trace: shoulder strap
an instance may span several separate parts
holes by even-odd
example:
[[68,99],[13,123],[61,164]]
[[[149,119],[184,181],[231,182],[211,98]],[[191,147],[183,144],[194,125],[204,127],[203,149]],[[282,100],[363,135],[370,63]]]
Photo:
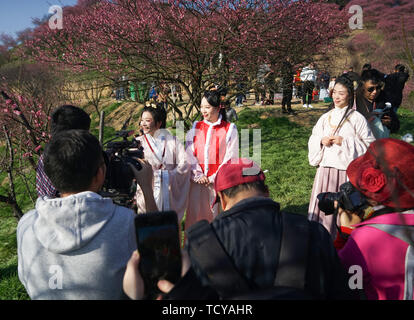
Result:
[[304,290],[305,284],[308,256],[309,238],[310,233],[308,220],[302,216],[295,214],[281,212],[282,218],[282,238],[280,254],[278,267],[276,272],[276,276],[274,284],[276,286],[291,287]]
[[[189,253],[197,262],[206,274],[212,287],[224,298],[243,294],[250,291],[251,288],[246,280],[235,267],[231,259],[223,248],[210,224],[206,220],[202,220],[190,227],[187,233]],[[307,267],[310,229],[308,220],[302,216],[295,214],[287,214],[282,212],[282,240],[278,268],[277,268],[274,286],[289,287],[304,290]]]
[[247,292],[251,289],[246,279],[243,278],[224,249],[219,241],[213,228],[205,219],[190,227],[187,232],[189,253],[197,262],[206,274],[212,287],[216,290],[221,297],[224,298],[242,294]]
[[409,245],[413,246],[413,240],[410,235],[414,232],[414,227],[410,226],[395,225],[381,224],[367,224],[364,226],[369,226],[380,230],[386,232],[386,233],[395,237],[405,242]]

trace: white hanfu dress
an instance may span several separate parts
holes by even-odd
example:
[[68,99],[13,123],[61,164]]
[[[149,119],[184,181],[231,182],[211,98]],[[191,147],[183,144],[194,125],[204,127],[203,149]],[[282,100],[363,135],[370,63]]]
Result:
[[[338,192],[340,186],[347,181],[346,170],[351,161],[365,153],[368,147],[375,139],[369,126],[364,116],[358,112],[353,110],[349,110],[346,107],[342,108],[335,108],[322,115],[314,127],[310,138],[308,142],[308,159],[311,166],[318,167],[314,181],[308,212],[309,220],[317,221],[324,225],[334,238],[336,234],[336,227],[332,215],[327,216],[319,210],[317,195],[323,192]],[[331,136],[335,131],[342,118],[347,110],[347,115],[346,119],[338,129],[334,135],[344,137],[341,146],[335,144],[329,147],[325,147],[320,143],[323,137]]]
[[[154,192],[154,198],[159,211],[167,211],[172,210],[176,212],[180,222],[183,217],[187,206],[190,184],[190,167],[185,150],[184,145],[166,129],[160,129],[153,136],[146,134],[135,138],[140,141],[144,151],[144,158],[152,165],[154,174],[153,188]],[[145,213],[145,200],[141,188],[137,186],[136,198],[138,209],[138,213]]]

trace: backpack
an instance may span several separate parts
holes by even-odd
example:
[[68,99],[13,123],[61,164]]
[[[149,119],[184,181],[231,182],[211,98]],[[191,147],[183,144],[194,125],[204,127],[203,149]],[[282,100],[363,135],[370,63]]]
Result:
[[310,232],[309,221],[302,216],[296,214],[282,213],[282,239],[279,260],[273,287],[266,289],[254,289],[244,276],[236,269],[232,260],[222,246],[216,235],[213,227],[205,220],[200,221],[191,227],[187,232],[189,253],[192,258],[196,260],[198,264],[207,276],[210,286],[217,292],[221,299],[232,300],[308,300],[314,299],[305,289],[305,281],[309,249],[309,240]]

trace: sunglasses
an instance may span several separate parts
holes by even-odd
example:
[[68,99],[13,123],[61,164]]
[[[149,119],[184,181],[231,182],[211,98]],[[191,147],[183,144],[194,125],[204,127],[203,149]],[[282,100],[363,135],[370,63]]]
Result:
[[372,93],[374,90],[379,91],[383,88],[381,87],[383,86],[380,85],[376,86],[370,87],[366,89],[369,93]]

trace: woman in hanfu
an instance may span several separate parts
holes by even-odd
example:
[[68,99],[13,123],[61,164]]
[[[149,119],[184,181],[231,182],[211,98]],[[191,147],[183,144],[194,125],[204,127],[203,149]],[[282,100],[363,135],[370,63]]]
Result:
[[226,121],[226,117],[225,106],[222,102],[223,93],[219,90],[209,90],[204,93],[201,103],[201,112],[203,120],[194,122],[192,129],[187,133],[186,142],[186,150],[190,158],[192,158],[191,181],[189,200],[186,213],[185,228],[188,229],[191,225],[200,220],[204,219],[211,221],[215,218],[219,211],[219,203],[214,204],[216,195],[214,188],[214,182],[216,175],[222,164],[233,158],[238,158],[239,154],[239,141],[238,132],[235,124]]
[[334,239],[336,235],[336,222],[332,215],[325,215],[318,207],[318,194],[325,192],[338,192],[341,185],[348,181],[346,170],[351,161],[364,154],[369,146],[375,139],[369,126],[364,116],[353,109],[354,95],[354,91],[353,82],[347,77],[343,75],[336,80],[332,95],[334,108],[322,115],[313,129],[312,134],[308,142],[308,157],[310,165],[318,167],[315,177],[308,212],[309,220],[317,221],[324,225]]
[[[179,223],[182,220],[187,204],[190,185],[190,167],[185,150],[184,145],[165,128],[166,114],[164,109],[149,107],[144,107],[142,114],[140,124],[143,134],[135,139],[140,141],[144,154],[144,158],[152,165],[154,173],[153,187],[155,200],[159,211],[167,211],[171,210],[176,211]],[[137,186],[136,198],[138,210],[138,213],[145,213],[145,200],[141,189]]]

